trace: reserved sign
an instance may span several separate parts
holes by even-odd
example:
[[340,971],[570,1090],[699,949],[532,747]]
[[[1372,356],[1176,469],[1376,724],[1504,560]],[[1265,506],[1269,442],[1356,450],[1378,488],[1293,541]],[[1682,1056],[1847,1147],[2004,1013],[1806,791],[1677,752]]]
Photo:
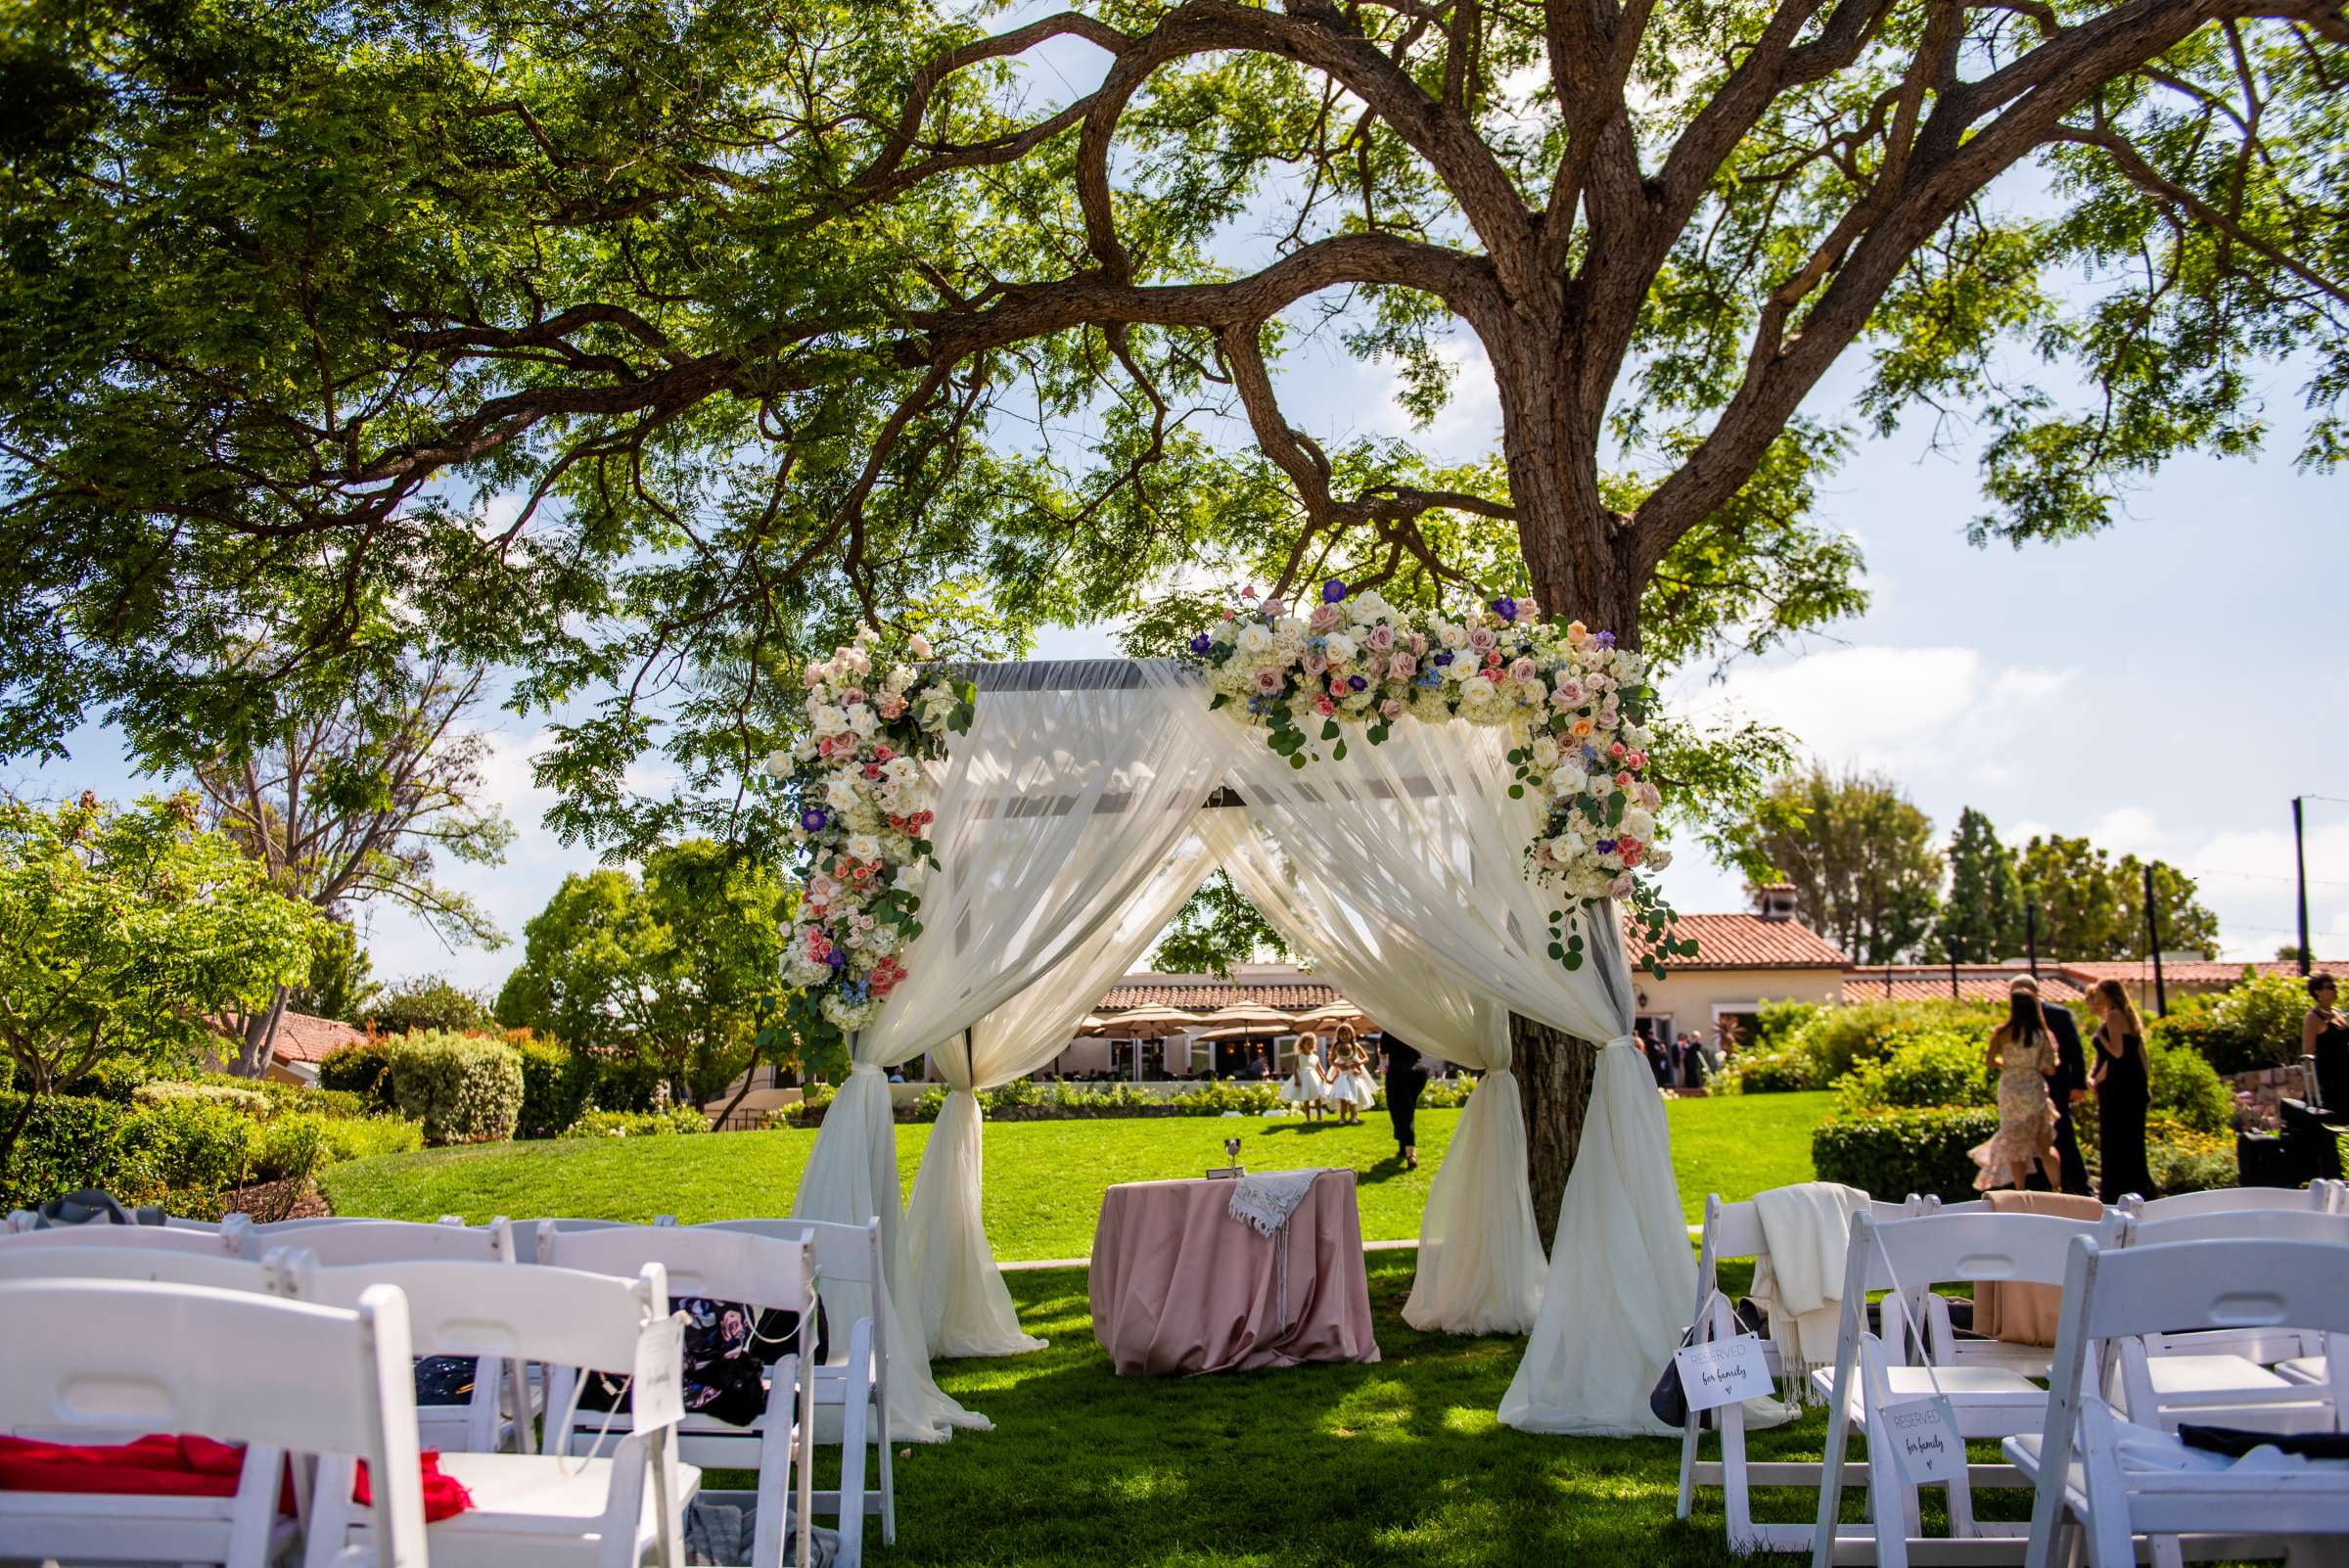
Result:
[[1967,1463],[1966,1450],[1948,1398],[1937,1396],[1883,1406],[1876,1415],[1892,1442],[1895,1458],[1908,1481],[1914,1485],[1948,1482],[1963,1471]]
[[1747,1333],[1725,1339],[1687,1345],[1677,1350],[1675,1359],[1688,1407],[1694,1412],[1772,1394],[1773,1384],[1762,1345],[1757,1335]]
[[684,1410],[682,1390],[683,1317],[675,1314],[647,1325],[638,1342],[631,1393],[631,1406],[636,1425],[645,1428],[680,1420]]

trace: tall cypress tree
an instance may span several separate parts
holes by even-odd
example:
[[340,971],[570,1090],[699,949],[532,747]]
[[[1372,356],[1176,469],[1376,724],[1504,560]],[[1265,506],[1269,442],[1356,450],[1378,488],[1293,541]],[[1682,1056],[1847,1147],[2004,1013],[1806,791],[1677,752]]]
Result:
[[1942,958],[1965,964],[1995,962],[2021,951],[2024,942],[2024,904],[2013,853],[2002,844],[1988,816],[1969,807],[1963,809],[1952,839],[1949,854],[1951,885],[1938,932]]

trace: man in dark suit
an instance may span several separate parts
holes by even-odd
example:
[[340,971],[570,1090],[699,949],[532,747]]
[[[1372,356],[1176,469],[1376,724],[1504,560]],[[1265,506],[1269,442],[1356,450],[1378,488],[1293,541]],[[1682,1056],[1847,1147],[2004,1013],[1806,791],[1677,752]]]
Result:
[[2068,1007],[2040,999],[2037,979],[2027,975],[2016,979],[2009,990],[2028,993],[2040,1001],[2042,1016],[2057,1045],[2058,1070],[2045,1078],[2055,1114],[2055,1140],[2063,1192],[2086,1195],[2092,1192],[2079,1144],[2074,1116],[2075,1105],[2086,1096],[2088,1082],[2083,1046],[2074,1016]]

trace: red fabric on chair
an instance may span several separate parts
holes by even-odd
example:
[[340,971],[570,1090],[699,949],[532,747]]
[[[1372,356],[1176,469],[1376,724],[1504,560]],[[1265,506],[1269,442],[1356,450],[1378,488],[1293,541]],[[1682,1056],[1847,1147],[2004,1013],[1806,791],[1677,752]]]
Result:
[[[72,1445],[0,1436],[0,1490],[78,1494],[229,1498],[236,1493],[243,1468],[244,1449],[194,1435],[153,1434],[122,1445]],[[453,1517],[473,1506],[470,1496],[458,1481],[440,1473],[437,1452],[426,1451],[420,1464],[426,1522]],[[352,1500],[366,1506],[372,1503],[366,1463],[358,1464]],[[281,1512],[294,1512],[290,1479],[280,1500]]]

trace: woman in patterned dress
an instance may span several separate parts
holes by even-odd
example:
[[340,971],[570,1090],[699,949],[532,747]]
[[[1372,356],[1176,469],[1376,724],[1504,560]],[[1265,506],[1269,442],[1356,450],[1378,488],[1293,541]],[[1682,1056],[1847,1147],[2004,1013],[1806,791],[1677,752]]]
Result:
[[1997,1075],[1998,1130],[1990,1140],[1969,1152],[1981,1169],[1973,1185],[1980,1191],[2000,1186],[2026,1187],[2030,1168],[2035,1162],[2052,1189],[2060,1190],[2059,1169],[2054,1144],[2055,1119],[2045,1077],[2056,1070],[2056,1048],[2035,996],[2025,992],[2011,992],[2009,1020],[1992,1035],[1986,1063]]

